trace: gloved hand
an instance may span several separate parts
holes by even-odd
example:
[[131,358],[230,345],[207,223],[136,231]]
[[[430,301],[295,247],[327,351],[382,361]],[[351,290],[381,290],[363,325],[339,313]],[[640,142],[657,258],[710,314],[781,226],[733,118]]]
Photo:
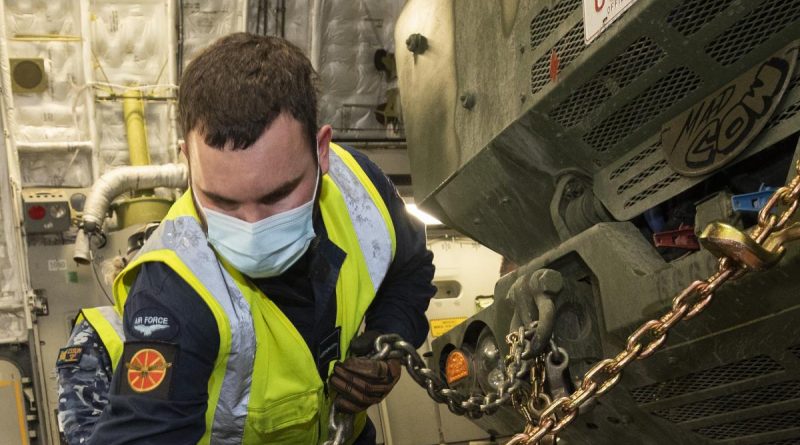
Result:
[[[330,383],[339,395],[334,402],[339,411],[353,414],[365,410],[370,406],[379,402],[385,398],[400,378],[402,369],[400,361],[393,359],[386,361],[369,359],[364,357],[352,356],[339,363],[335,364]],[[380,334],[374,331],[368,331],[351,342],[351,353],[358,355],[363,355],[371,352],[374,339]]]

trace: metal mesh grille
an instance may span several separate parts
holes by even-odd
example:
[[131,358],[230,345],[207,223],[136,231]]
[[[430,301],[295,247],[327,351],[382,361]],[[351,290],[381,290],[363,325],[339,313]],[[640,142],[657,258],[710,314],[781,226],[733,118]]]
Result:
[[788,107],[779,113],[772,116],[766,126],[766,130],[771,129],[779,125],[784,121],[793,117],[800,111],[800,101]]
[[534,49],[544,40],[575,10],[581,5],[581,0],[561,0],[553,9],[545,9],[533,18],[530,26],[531,32],[531,48]]
[[762,355],[745,360],[694,373],[672,380],[655,383],[651,385],[633,389],[631,394],[635,401],[640,404],[652,402],[702,390],[738,381],[780,371],[784,368],[770,357]]
[[621,194],[627,190],[637,185],[647,178],[664,168],[669,164],[666,160],[662,160],[657,162],[641,172],[636,175],[618,187],[617,192],[619,194]]
[[[769,130],[781,124],[785,121],[795,116],[800,110],[800,99],[788,106],[782,103],[777,110],[776,113],[771,116],[765,127],[765,131]],[[794,89],[800,85],[800,63],[800,53],[796,62],[795,71],[787,86],[784,100],[788,102],[786,97],[792,94]],[[781,107],[785,107],[782,110]]]
[[611,90],[605,85],[602,77],[597,76],[579,88],[574,92],[563,102],[551,112],[551,118],[566,128],[572,127],[589,114],[612,95]]
[[800,381],[791,381],[760,388],[690,404],[655,412],[655,414],[672,422],[678,423],[710,416],[774,403],[793,399],[800,398]]
[[709,43],[706,48],[706,52],[724,66],[735,62],[767,40],[774,34],[782,30],[800,17],[800,2],[796,1],[776,0],[766,0],[733,26]]
[[636,165],[657,151],[661,146],[661,141],[659,141],[654,144],[641,151],[641,152],[618,167],[610,173],[610,180],[613,180],[629,170]]
[[[792,78],[789,82],[787,86],[787,90],[785,91],[789,92],[793,90],[799,83],[800,85],[800,73],[797,68],[795,68],[795,70],[794,74]],[[798,59],[796,62],[796,67],[800,64],[800,54],[798,55]]]
[[711,426],[695,430],[695,432],[708,438],[718,440],[763,433],[798,427],[796,426],[800,425],[800,411],[795,411],[773,415],[718,425]]
[[543,88],[550,80],[550,64],[551,52],[554,50],[559,60],[559,70],[565,69],[583,50],[586,46],[584,44],[583,21],[580,21],[563,37],[558,41],[554,47],[540,58],[533,66],[531,72],[531,93],[535,94]]
[[798,358],[800,358],[800,345],[797,345],[790,348],[789,349],[790,352]]
[[681,175],[674,173],[660,181],[651,187],[633,196],[625,202],[624,208],[628,208],[668,187],[680,179],[681,179]]
[[551,117],[566,128],[570,127],[576,124],[593,111],[615,92],[621,90],[663,58],[666,53],[646,36],[636,41],[607,65],[588,82],[576,90],[563,102],[551,112]]
[[684,97],[698,86],[701,80],[695,73],[685,67],[678,67],[652,85],[635,99],[631,101],[584,136],[584,141],[595,148],[599,152],[604,152],[642,125],[659,114]]
[[713,20],[718,14],[730,6],[733,0],[687,0],[668,14],[667,20],[675,29],[687,36],[694,34],[706,24]]

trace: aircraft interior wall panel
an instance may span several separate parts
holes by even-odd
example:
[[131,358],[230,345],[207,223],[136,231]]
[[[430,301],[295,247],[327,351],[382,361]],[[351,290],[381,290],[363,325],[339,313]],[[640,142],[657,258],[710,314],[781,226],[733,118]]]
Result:
[[[10,129],[17,144],[32,143],[59,143],[90,140],[83,87],[85,81],[81,52],[80,10],[78,1],[40,1],[6,0],[5,5],[5,22],[9,58],[28,58],[43,59],[47,87],[42,92],[13,92],[17,128]],[[19,160],[23,186],[48,185],[65,185],[82,186],[91,183],[91,169],[87,152],[61,151],[54,150],[48,153],[21,153]]]
[[[43,386],[42,391],[46,393],[45,399],[47,403],[45,409],[52,425],[58,425],[55,415],[58,405],[58,390],[56,365],[59,349],[65,345],[70,334],[72,322],[82,307],[92,307],[111,304],[106,299],[90,266],[78,266],[71,259],[73,250],[71,244],[62,246],[34,246],[29,248],[29,260],[33,287],[43,294],[48,300],[49,314],[39,319],[37,328],[39,332],[42,368],[44,372],[40,380]],[[96,253],[99,258],[114,250],[110,248]],[[124,242],[124,237],[115,236],[110,239],[112,245],[120,239]],[[98,275],[102,266],[97,265]]]
[[306,51],[310,40],[309,11],[311,1],[307,0],[299,0],[295,1],[286,1],[286,14],[284,32],[285,38]]
[[17,342],[26,337],[26,330],[22,298],[18,285],[17,273],[8,255],[6,233],[0,239],[0,344],[6,343]]
[[21,42],[12,40],[8,43],[10,58],[39,58],[44,61],[47,80],[47,87],[43,92],[31,93],[14,92],[14,104],[16,109],[18,129],[15,133],[16,140],[20,142],[61,142],[89,140],[85,105],[79,85],[84,84],[81,57],[81,47],[79,42]]
[[[101,157],[101,171],[106,171],[112,168],[129,164],[129,154],[121,101],[98,103],[96,107],[97,121],[102,124],[98,126]],[[168,104],[161,102],[148,102],[145,108],[145,115],[147,131],[147,140],[152,164],[160,164],[170,162],[168,151],[172,145],[169,140],[169,125]]]
[[183,68],[209,43],[217,38],[230,33],[245,30],[244,24],[245,0],[210,0],[206,1],[192,0],[186,0],[182,3],[184,8],[183,15],[184,40],[183,51]]
[[9,312],[0,312],[0,344],[17,343],[23,340],[26,332],[24,318],[24,314],[21,310],[21,302],[15,301],[9,306],[12,308],[19,308],[15,311]]
[[[120,85],[138,84],[144,85],[170,84],[167,67],[170,55],[167,39],[168,29],[172,24],[168,15],[168,2],[163,0],[151,1],[104,1],[92,1],[90,8],[90,15],[92,30],[92,53],[96,59],[94,76],[95,82],[105,82]],[[104,91],[100,86],[97,95],[102,96]],[[119,88],[114,89],[120,93]]]
[[92,183],[91,153],[87,150],[77,151],[45,153],[32,152],[19,154],[19,160],[23,187],[89,187]]
[[[0,344],[24,342],[27,337],[27,332],[23,302],[23,295],[19,286],[18,273],[12,262],[8,249],[8,234],[4,233],[0,238]],[[0,211],[0,227],[4,227],[2,218],[6,217]]]
[[18,142],[62,142],[88,139],[84,103],[80,99],[80,87],[84,82],[81,57],[81,37],[79,8],[76,1],[57,1],[53,2],[8,0],[5,5],[6,11],[5,20],[9,54],[9,58],[41,58],[44,64],[47,85],[44,91],[35,93],[14,92],[14,98],[18,128],[14,129],[14,136]]
[[[23,303],[22,291],[20,287],[19,272],[16,267],[13,252],[14,240],[9,238],[13,235],[13,221],[9,218],[11,205],[11,190],[9,180],[9,168],[7,158],[0,158],[0,225],[3,229],[0,239],[0,343],[22,342],[27,337]],[[0,138],[0,153],[6,153],[6,142],[4,138]],[[0,124],[0,133],[4,132],[3,124]]]
[[380,124],[375,118],[374,110],[376,105],[385,101],[387,89],[396,87],[396,80],[387,79],[384,73],[376,69],[374,59],[375,51],[381,48],[394,53],[394,23],[404,3],[400,0],[383,1],[369,0],[354,2],[347,0],[332,0],[322,3],[320,23],[322,27],[320,39],[321,52],[318,70],[321,79],[320,92],[320,121],[332,124],[339,138],[400,137],[390,129]]

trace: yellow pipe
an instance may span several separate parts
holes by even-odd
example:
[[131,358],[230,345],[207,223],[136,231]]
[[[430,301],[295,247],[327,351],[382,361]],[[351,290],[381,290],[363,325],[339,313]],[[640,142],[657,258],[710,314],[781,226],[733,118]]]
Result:
[[[130,158],[130,166],[145,166],[151,164],[147,140],[147,133],[145,121],[143,94],[141,90],[129,89],[122,94],[123,108],[123,116],[125,124]],[[162,220],[171,206],[171,201],[156,197],[153,190],[140,190],[131,193],[129,198],[116,204],[115,210],[121,228]]]
[[130,89],[123,94],[123,115],[126,129],[130,158],[130,165],[134,166],[151,165],[148,146],[144,112],[144,102],[142,96],[142,92],[138,90]]

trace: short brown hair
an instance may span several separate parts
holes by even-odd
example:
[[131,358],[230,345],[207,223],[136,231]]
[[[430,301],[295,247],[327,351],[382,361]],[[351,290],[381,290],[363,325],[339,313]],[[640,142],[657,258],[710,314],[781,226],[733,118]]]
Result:
[[192,129],[204,136],[205,143],[214,148],[222,149],[230,143],[233,150],[243,149],[253,144],[280,113],[287,112],[301,123],[313,151],[317,125],[317,76],[310,62],[299,48],[283,39],[246,33],[234,33],[219,39],[192,60],[183,73],[180,85],[179,104],[180,123],[186,136]]

